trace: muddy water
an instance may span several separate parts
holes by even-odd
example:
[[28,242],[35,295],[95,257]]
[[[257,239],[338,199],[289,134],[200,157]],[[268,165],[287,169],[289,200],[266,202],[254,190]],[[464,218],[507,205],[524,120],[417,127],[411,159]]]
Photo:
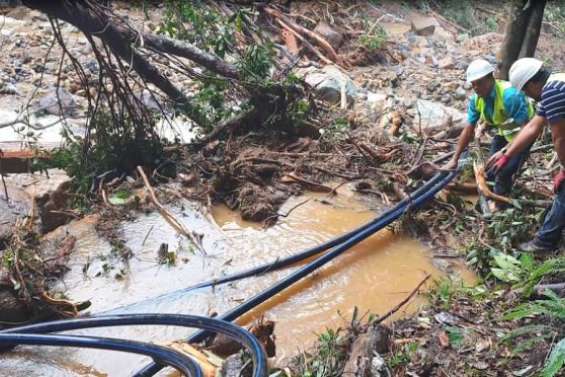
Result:
[[[49,237],[58,238],[70,232],[78,238],[77,246],[70,263],[71,269],[60,288],[75,300],[92,300],[92,314],[105,312],[116,313],[154,312],[202,314],[221,313],[272,284],[297,267],[211,289],[204,289],[187,294],[173,293],[179,289],[212,277],[216,277],[288,255],[352,229],[373,218],[376,214],[366,209],[367,205],[356,200],[352,193],[344,186],[336,198],[315,195],[291,200],[279,211],[285,214],[292,209],[290,214],[273,227],[265,229],[241,220],[238,215],[220,206],[213,212],[220,229],[209,222],[191,203],[185,202],[172,209],[187,226],[204,234],[204,246],[208,255],[195,254],[187,240],[178,237],[157,213],[141,215],[133,222],[124,223],[121,229],[128,245],[135,254],[128,264],[117,262],[109,244],[97,236],[94,227],[96,218],[92,217],[59,229]],[[261,316],[275,320],[278,358],[283,358],[312,342],[324,328],[343,325],[349,319],[355,306],[363,313],[383,314],[405,297],[428,273],[438,278],[443,273],[433,266],[428,251],[417,241],[383,231],[368,239],[303,281],[280,294],[239,321],[247,325]],[[26,347],[1,359],[2,373],[8,369],[11,376],[98,376],[102,375],[121,376],[129,375],[147,362],[145,358],[102,351]],[[166,343],[189,335],[192,330],[167,327],[140,327],[91,330],[88,334]],[[178,253],[175,267],[157,263],[157,251],[163,242]],[[396,315],[416,310],[423,301],[416,299]]]

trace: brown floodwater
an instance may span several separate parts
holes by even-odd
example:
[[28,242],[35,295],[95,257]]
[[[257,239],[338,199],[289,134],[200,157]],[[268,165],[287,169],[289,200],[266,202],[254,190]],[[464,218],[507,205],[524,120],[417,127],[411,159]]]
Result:
[[[221,313],[235,306],[295,270],[298,266],[211,289],[203,289],[186,294],[175,291],[213,277],[217,277],[286,256],[353,229],[375,217],[376,213],[367,209],[367,203],[359,201],[347,187],[341,187],[337,197],[313,194],[289,200],[279,212],[286,214],[275,226],[265,229],[254,223],[242,221],[239,215],[222,206],[215,207],[213,215],[219,227],[210,223],[191,202],[182,202],[171,209],[186,226],[205,235],[203,242],[207,255],[193,252],[189,242],[177,235],[156,212],[138,216],[135,221],[122,223],[121,230],[135,256],[127,263],[117,261],[108,242],[99,238],[94,230],[95,216],[58,229],[50,237],[56,238],[68,233],[77,236],[76,248],[69,263],[70,270],[59,287],[75,300],[92,300],[91,313],[178,313],[208,315],[214,312]],[[404,299],[428,273],[437,278],[446,274],[435,267],[429,251],[418,241],[384,230],[367,239],[316,272],[273,298],[238,321],[241,325],[248,325],[263,316],[276,322],[277,359],[283,359],[307,347],[327,328],[346,326],[356,306],[361,315],[368,313],[382,315]],[[22,347],[0,359],[0,375],[25,376],[128,376],[147,362],[146,358],[113,352],[75,349]],[[166,343],[187,337],[193,330],[180,328],[148,326],[78,331],[74,333]],[[169,266],[157,263],[157,251],[163,242],[177,254],[176,266]],[[417,297],[397,313],[396,317],[414,312],[424,301]],[[459,266],[454,267],[462,279],[470,283],[474,276]]]

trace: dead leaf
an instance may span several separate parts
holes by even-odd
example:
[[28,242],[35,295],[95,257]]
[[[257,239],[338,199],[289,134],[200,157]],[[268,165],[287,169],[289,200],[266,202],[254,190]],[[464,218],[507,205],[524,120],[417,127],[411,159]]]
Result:
[[449,338],[446,332],[445,331],[441,331],[438,335],[438,340],[442,348],[446,348],[449,347]]
[[491,346],[491,340],[489,339],[481,339],[476,343],[475,350],[479,353],[484,351],[490,348]]

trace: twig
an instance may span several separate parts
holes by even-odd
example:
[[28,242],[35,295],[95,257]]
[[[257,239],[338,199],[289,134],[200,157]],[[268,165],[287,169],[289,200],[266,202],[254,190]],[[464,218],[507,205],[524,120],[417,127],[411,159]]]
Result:
[[288,210],[286,214],[278,214],[279,217],[285,217],[285,218],[289,216],[294,210],[303,205],[307,203],[312,199],[310,198],[307,199],[297,204]]
[[301,35],[295,31],[289,26],[279,19],[275,19],[280,25],[291,33],[303,43],[305,47],[306,47],[315,54],[323,61],[327,64],[331,64],[333,63],[330,59],[325,56]]
[[191,240],[197,247],[202,253],[207,254],[206,253],[201,243],[199,236],[189,230],[180,222],[175,218],[173,214],[160,203],[157,198],[154,190],[141,166],[137,166],[137,169],[142,178],[146,188],[148,190],[151,199],[153,203],[157,208],[159,212],[166,221],[180,234],[185,236]]
[[278,19],[282,19],[287,25],[297,33],[302,33],[315,40],[317,44],[321,47],[329,54],[331,59],[336,63],[340,64],[340,59],[338,55],[335,50],[328,41],[324,39],[321,35],[296,23],[286,16],[280,12],[274,9],[266,7],[265,10],[267,13],[273,16]]
[[148,238],[154,227],[154,225],[152,225],[145,236],[142,242],[142,246],[144,246]]
[[309,188],[311,191],[325,192],[327,193],[332,192],[332,188],[316,182],[310,181],[304,178],[300,177],[293,173],[288,173],[287,175],[286,173],[287,180],[280,180],[284,183],[297,182],[302,184]]
[[2,164],[4,155],[3,153],[4,152],[0,150],[0,173],[4,190],[5,194],[5,201],[8,202],[9,202],[8,192],[7,187],[5,180],[3,166]]
[[418,292],[421,287],[431,276],[431,274],[428,274],[416,287],[409,295],[393,308],[388,312],[384,315],[380,317],[374,322],[375,324],[383,322],[385,320],[391,316],[399,310],[406,304],[407,304],[414,295]]

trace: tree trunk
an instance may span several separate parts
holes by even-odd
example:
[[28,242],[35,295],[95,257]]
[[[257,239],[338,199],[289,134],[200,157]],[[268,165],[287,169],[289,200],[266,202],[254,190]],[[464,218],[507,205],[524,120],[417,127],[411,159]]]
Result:
[[512,64],[519,56],[528,24],[532,6],[531,5],[524,9],[528,2],[527,0],[514,0],[510,6],[510,10],[508,20],[506,27],[504,40],[498,56],[499,65],[498,67],[499,71],[498,76],[501,79],[508,80],[508,72]]
[[532,7],[527,27],[522,44],[519,56],[520,58],[525,57],[533,57],[537,46],[541,29],[546,0],[537,0],[532,2]]

